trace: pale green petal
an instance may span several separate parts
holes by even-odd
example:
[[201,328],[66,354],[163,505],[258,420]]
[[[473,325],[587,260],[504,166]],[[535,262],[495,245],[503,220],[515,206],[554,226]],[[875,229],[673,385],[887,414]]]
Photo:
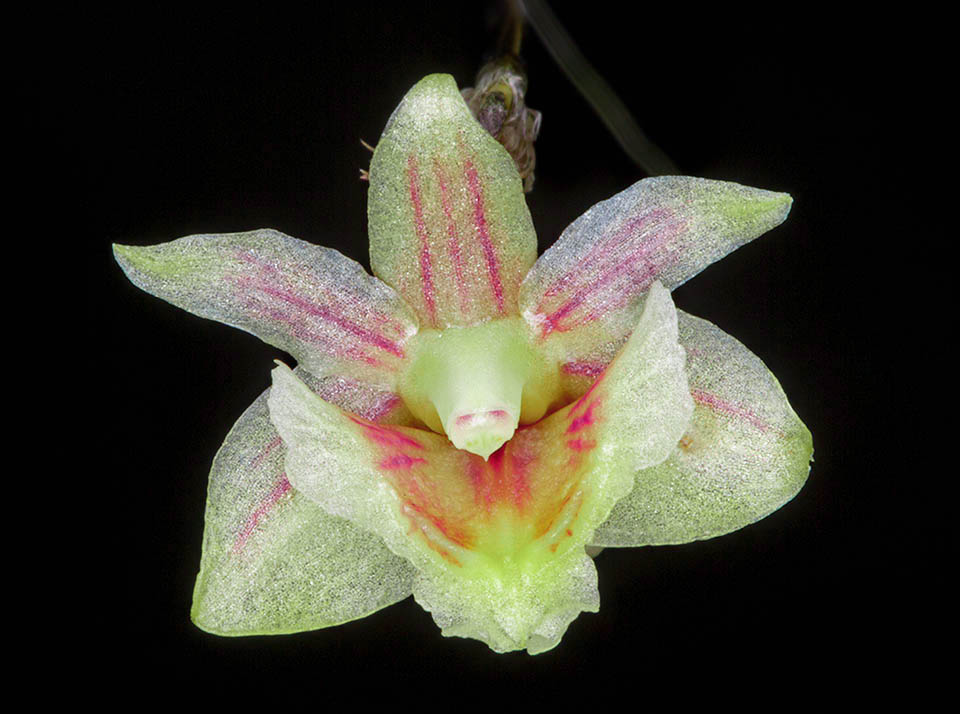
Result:
[[[195,587],[192,618],[200,628],[219,635],[278,634],[326,627],[365,616],[410,595],[414,571],[406,561],[392,554],[377,537],[347,521],[331,515],[291,488],[282,468],[286,449],[269,419],[265,392],[237,421],[214,460],[209,482],[201,566]],[[355,390],[350,399],[368,413],[383,412],[386,399],[375,390]]]
[[602,371],[631,332],[642,296],[656,279],[672,290],[721,257],[784,221],[791,206],[791,196],[726,182],[686,177],[670,176],[645,179],[615,196],[592,207],[565,230],[557,242],[539,258],[520,288],[520,309],[538,345],[559,364],[568,396],[582,393]]
[[508,152],[479,125],[470,112],[450,75],[431,75],[418,82],[407,94],[390,119],[378,143],[370,165],[368,214],[371,266],[376,275],[395,288],[416,311],[424,328],[475,324],[486,319],[517,314],[517,288],[536,258],[536,238],[517,169]]
[[754,354],[729,335],[707,321],[680,312],[680,339],[687,352],[687,367],[695,408],[690,428],[666,462],[636,473],[634,490],[616,505],[608,520],[595,533],[592,543],[605,546],[634,546],[654,544],[674,544],[713,537],[735,530],[761,519],[794,497],[807,479],[813,450],[811,435],[790,406],[777,380]]
[[293,355],[300,365],[316,375],[348,375],[363,382],[393,386],[406,357],[405,342],[418,331],[416,318],[393,289],[366,273],[359,264],[336,251],[307,243],[270,229],[242,233],[190,236],[156,246],[114,246],[116,258],[132,282],[142,289],[192,313],[238,327]]

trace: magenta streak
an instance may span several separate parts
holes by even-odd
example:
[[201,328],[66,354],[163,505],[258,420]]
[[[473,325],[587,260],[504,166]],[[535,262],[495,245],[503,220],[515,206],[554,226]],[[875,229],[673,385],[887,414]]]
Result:
[[[369,319],[385,330],[389,330],[400,336],[406,336],[405,327],[395,319],[382,312],[370,309]],[[283,282],[283,275],[276,267],[253,256],[246,252],[241,252],[237,254],[239,259],[255,266],[265,273],[272,275],[277,282]],[[341,295],[332,292],[318,282],[314,287],[323,293],[323,298],[333,304],[341,311],[349,308],[342,305]],[[362,295],[358,297],[348,294],[346,298],[355,302],[367,298]],[[249,284],[252,278],[248,276],[242,276],[244,283]]]
[[422,199],[420,192],[418,166],[415,156],[411,154],[408,158],[407,168],[409,191],[414,213],[415,228],[420,243],[419,264],[422,278],[421,283],[422,292],[430,322],[436,323],[436,311],[429,241],[427,229],[423,214]]
[[488,457],[487,464],[488,472],[492,474],[493,478],[493,487],[498,499],[503,497],[508,486],[507,477],[504,467],[505,446],[501,446],[498,450],[494,452]]
[[251,461],[250,468],[255,469],[259,467],[262,462],[269,454],[276,447],[283,443],[281,437],[278,435]]
[[585,440],[581,438],[577,438],[566,442],[567,447],[574,451],[581,452],[588,451],[596,447],[596,440]]
[[475,501],[478,505],[482,504],[487,512],[489,512],[494,501],[493,494],[490,489],[490,484],[485,477],[485,467],[482,461],[478,459],[471,459],[468,463],[468,477],[474,490]]
[[356,324],[342,316],[336,314],[325,306],[313,303],[299,296],[290,294],[265,283],[256,281],[252,278],[247,277],[240,279],[235,279],[238,284],[246,284],[253,288],[303,310],[309,314],[332,323],[360,340],[401,358],[405,356],[403,350],[395,343],[375,333]]
[[591,377],[596,377],[603,373],[609,363],[576,361],[564,363],[561,367],[561,371],[567,374],[575,375],[579,375]]
[[592,425],[596,420],[594,413],[595,409],[600,406],[601,402],[599,399],[594,399],[589,405],[583,414],[574,418],[567,429],[565,433],[575,433]]
[[386,457],[378,463],[379,467],[385,470],[408,470],[418,463],[427,463],[426,459],[418,457],[412,457],[401,453]]
[[364,352],[356,346],[342,345],[322,333],[318,333],[304,326],[301,321],[290,314],[274,307],[261,308],[264,315],[285,323],[290,326],[292,336],[302,341],[322,346],[332,355],[366,363],[373,366],[395,371],[395,366],[387,365]]
[[464,170],[470,191],[473,197],[474,209],[474,220],[481,245],[486,261],[492,290],[496,301],[498,311],[501,315],[504,311],[504,298],[497,257],[490,237],[484,210],[484,202],[482,190],[477,172],[472,162],[468,158],[464,165]]
[[410,437],[408,437],[396,430],[390,428],[367,422],[352,415],[347,414],[350,420],[364,429],[368,438],[373,441],[382,445],[396,447],[396,448],[407,446],[423,450],[425,448],[421,443]]
[[249,538],[261,520],[280,500],[292,488],[284,472],[282,473],[277,483],[273,489],[248,518],[242,531],[238,534],[233,547],[233,552],[237,553],[241,551]]
[[511,451],[511,458],[510,462],[512,481],[512,494],[514,503],[519,509],[523,509],[529,501],[531,497],[530,486],[528,475],[528,468],[534,459],[534,457],[531,453],[515,449]]
[[347,409],[346,402],[341,396],[338,383],[323,383],[317,393],[321,398],[336,405],[341,408],[352,412],[369,421],[375,422],[387,415],[401,403],[399,395],[392,393],[371,394],[371,388],[355,379],[342,377],[337,381],[350,385],[351,396],[361,395],[362,400],[360,405]]
[[629,220],[608,238],[598,241],[584,257],[577,261],[576,265],[561,276],[544,291],[544,298],[552,297],[566,289],[570,282],[578,282],[583,276],[584,268],[603,262],[603,258],[612,254],[625,243],[632,241],[641,230],[649,223],[662,218],[668,213],[664,210],[659,209],[633,218]]
[[[623,276],[625,272],[630,274],[631,281],[622,292],[633,296],[647,288],[657,274],[662,271],[663,265],[651,260],[651,255],[662,248],[665,243],[673,236],[676,230],[664,229],[658,233],[655,239],[642,244],[624,259],[619,260],[608,267],[592,282],[583,286],[561,307],[546,317],[541,334],[541,340],[554,331],[564,332],[575,325],[560,326],[560,321],[579,307],[594,292]],[[642,261],[647,264],[639,272],[635,264]]]
[[605,379],[601,376],[580,398],[573,406],[570,410],[567,416],[572,419],[579,410],[587,404],[593,393],[603,381]]
[[447,226],[448,238],[447,249],[455,269],[456,281],[456,287],[460,296],[460,306],[462,314],[466,315],[470,307],[469,294],[469,286],[465,277],[465,270],[457,226],[453,216],[448,194],[448,188],[442,168],[438,160],[434,160],[434,170],[441,192],[441,200],[444,213],[447,219]]
[[530,487],[527,476],[527,469],[534,458],[528,454],[511,453],[508,461],[506,452],[508,447],[504,445],[492,454],[486,463],[478,458],[471,458],[467,467],[467,475],[474,492],[474,502],[489,514],[496,503],[509,499],[517,508],[523,510],[530,498]]
[[727,401],[713,394],[697,389],[691,389],[691,395],[695,401],[721,413],[747,421],[761,431],[766,432],[772,429],[770,425],[763,421],[754,413],[744,406]]
[[396,394],[389,394],[380,399],[365,412],[365,418],[371,421],[376,421],[384,417],[400,405],[402,401],[400,396]]

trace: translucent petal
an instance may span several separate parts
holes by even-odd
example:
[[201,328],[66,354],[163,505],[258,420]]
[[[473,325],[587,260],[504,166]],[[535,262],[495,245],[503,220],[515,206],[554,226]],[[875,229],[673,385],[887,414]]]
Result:
[[539,258],[520,288],[520,309],[540,345],[560,363],[569,394],[581,393],[598,375],[627,338],[635,320],[637,305],[653,281],[658,280],[672,290],[724,255],[784,221],[792,202],[789,195],[713,180],[670,176],[645,179],[611,198],[592,207],[565,230],[558,241]]
[[417,330],[417,320],[399,296],[385,284],[366,273],[360,265],[336,251],[300,241],[271,229],[243,233],[189,236],[167,243],[148,247],[115,246],[116,258],[134,285],[195,314],[241,328],[292,354],[304,368],[317,375],[349,375],[365,382],[392,386],[406,356],[404,344]]
[[621,354],[583,398],[534,425],[522,429],[488,460],[451,447],[445,438],[431,432],[371,424],[321,401],[284,366],[275,370],[270,402],[271,417],[288,445],[287,471],[294,487],[329,510],[381,536],[391,550],[411,561],[419,572],[413,589],[416,598],[447,634],[479,638],[498,651],[526,648],[533,654],[553,647],[578,612],[597,610],[596,573],[583,548],[619,498],[631,490],[635,470],[664,460],[686,429],[693,407],[683,368],[684,354],[677,341],[676,315],[668,292],[658,284],[651,290],[635,332]]
[[368,206],[371,264],[375,274],[396,289],[415,310],[425,328],[473,324],[492,317],[516,314],[518,285],[536,258],[536,238],[515,164],[506,150],[474,120],[450,75],[431,75],[415,84],[392,115],[378,143],[370,165]]
[[[410,595],[414,571],[407,561],[392,554],[376,536],[343,519],[331,515],[291,488],[283,467],[286,449],[268,416],[265,391],[237,421],[214,460],[209,480],[202,560],[194,594],[192,618],[200,628],[221,635],[275,634],[320,628],[362,617]],[[395,415],[389,405],[389,396],[370,388],[353,390],[348,399],[369,414]]]
[[729,335],[707,321],[680,312],[680,339],[687,352],[687,368],[695,409],[691,425],[670,457],[662,464],[637,472],[633,491],[616,505],[608,520],[597,530],[592,543],[607,546],[631,546],[680,543],[717,536],[740,528],[761,519],[794,497],[808,477],[813,450],[811,435],[790,406],[778,382],[757,357]]

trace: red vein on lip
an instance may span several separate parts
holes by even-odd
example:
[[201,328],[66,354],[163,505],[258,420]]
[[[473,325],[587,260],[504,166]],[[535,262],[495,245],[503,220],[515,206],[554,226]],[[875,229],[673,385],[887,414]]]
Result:
[[519,511],[523,511],[531,499],[530,466],[535,460],[535,455],[528,450],[509,443],[492,453],[486,462],[478,457],[471,457],[467,465],[467,476],[474,493],[474,502],[489,515],[496,504],[509,502]]
[[426,449],[420,442],[411,437],[407,436],[397,429],[373,423],[353,415],[347,414],[348,419],[362,428],[366,437],[370,440],[383,446],[398,448],[409,447],[421,450]]

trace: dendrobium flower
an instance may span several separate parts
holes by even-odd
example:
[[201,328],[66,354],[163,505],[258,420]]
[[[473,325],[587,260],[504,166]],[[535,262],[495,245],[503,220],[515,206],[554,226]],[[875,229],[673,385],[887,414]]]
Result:
[[669,292],[719,258],[786,219],[789,195],[689,177],[648,178],[586,211],[540,259],[517,168],[508,153],[473,118],[450,76],[432,75],[415,85],[389,119],[368,171],[371,276],[344,255],[271,231],[191,236],[153,247],[115,246],[116,258],[134,284],[188,311],[245,329],[296,357],[297,369],[277,363],[272,386],[239,418],[214,460],[209,485],[202,562],[194,593],[193,620],[204,630],[223,635],[286,633],[330,626],[363,616],[413,594],[446,634],[480,639],[499,652],[525,648],[532,654],[551,649],[578,613],[599,609],[596,570],[584,547],[679,543],[723,534],[760,519],[793,497],[808,476],[812,439],[761,360],[715,326],[675,309]]

